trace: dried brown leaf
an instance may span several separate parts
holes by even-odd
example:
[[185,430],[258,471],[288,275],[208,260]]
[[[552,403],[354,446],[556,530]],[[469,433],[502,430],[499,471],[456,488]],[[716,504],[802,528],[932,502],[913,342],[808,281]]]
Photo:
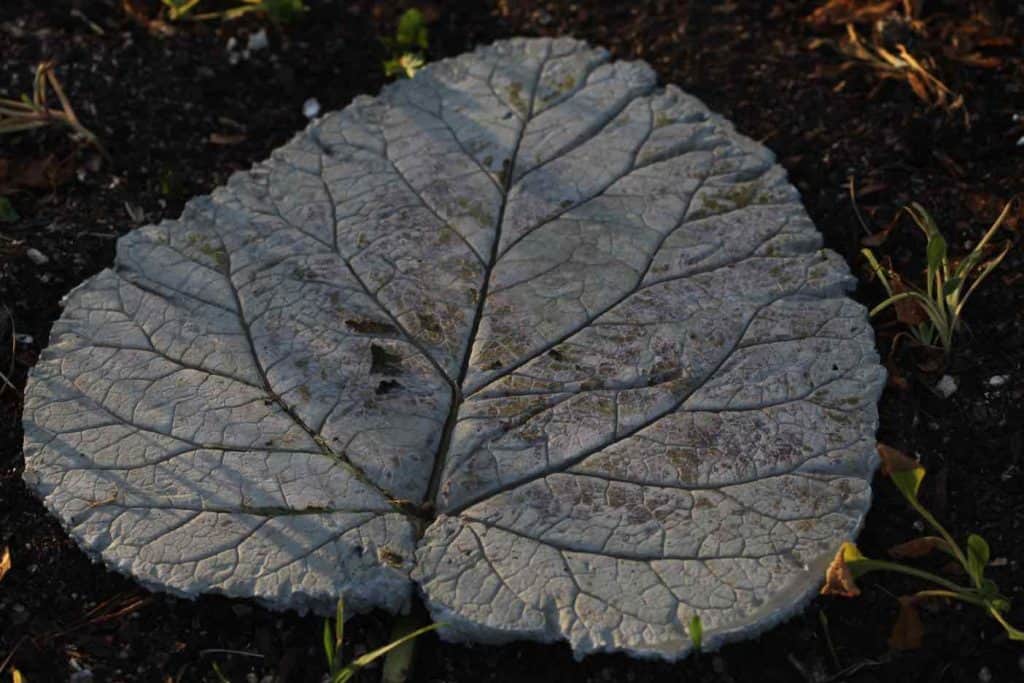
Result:
[[835,595],[845,597],[854,597],[859,596],[861,592],[855,581],[854,575],[849,566],[849,562],[863,558],[855,544],[848,542],[843,542],[832,562],[827,569],[825,582],[820,592],[823,595]]
[[[927,312],[918,301],[912,298],[905,298],[895,302],[893,305],[898,320],[902,323],[909,326],[915,326],[928,320]],[[891,286],[894,294],[899,294],[909,291],[897,274],[893,274],[891,281]]]
[[928,374],[936,374],[945,369],[947,364],[947,359],[943,350],[939,348],[919,345],[916,351],[914,362],[915,366],[922,372]]
[[882,462],[882,471],[884,475],[890,476],[894,473],[912,471],[920,467],[918,461],[895,448],[879,442],[877,445],[877,450]]
[[910,384],[906,377],[897,371],[895,364],[887,364],[887,386],[902,393],[908,392],[910,389]]
[[942,551],[948,548],[948,544],[941,538],[933,536],[927,536],[913,539],[889,548],[888,553],[893,559],[914,559],[923,557],[935,551]]
[[900,607],[898,615],[891,632],[888,642],[891,649],[901,651],[921,649],[923,643],[924,629],[920,616],[916,607],[916,599],[912,596],[903,596],[899,598]]
[[74,155],[62,159],[51,153],[45,157],[37,158],[22,162],[11,162],[5,163],[0,176],[0,187],[15,189],[31,189],[52,191],[70,180],[74,176],[75,164]]

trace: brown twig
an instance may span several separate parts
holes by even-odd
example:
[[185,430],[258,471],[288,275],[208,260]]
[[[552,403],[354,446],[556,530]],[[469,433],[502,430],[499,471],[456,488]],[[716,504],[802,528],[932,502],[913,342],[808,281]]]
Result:
[[10,328],[10,338],[11,342],[9,367],[6,373],[0,373],[0,395],[8,387],[17,394],[18,390],[9,378],[13,375],[15,365],[16,343],[16,335],[14,319],[10,311],[6,306],[2,306],[3,313],[7,316]]

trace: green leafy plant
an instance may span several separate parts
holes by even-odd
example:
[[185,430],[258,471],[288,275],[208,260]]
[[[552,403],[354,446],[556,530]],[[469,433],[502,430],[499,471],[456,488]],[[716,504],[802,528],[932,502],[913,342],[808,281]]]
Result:
[[435,623],[414,630],[381,647],[366,653],[346,664],[342,660],[342,653],[344,630],[344,601],[340,598],[337,607],[335,620],[324,619],[323,644],[328,665],[330,683],[344,683],[350,680],[362,669],[371,663],[424,634],[438,628],[443,624]]
[[403,13],[400,17],[394,38],[387,38],[382,41],[391,52],[391,57],[383,62],[383,67],[387,77],[403,76],[412,78],[415,74],[425,63],[423,53],[429,46],[429,36],[423,13],[418,9],[412,8]]
[[[64,126],[72,130],[72,137],[105,153],[96,136],[80,122],[63,88],[55,74],[53,62],[44,62],[37,65],[33,86],[32,97],[23,94],[19,100],[0,98],[0,134],[8,134],[56,125]],[[59,102],[59,108],[53,107],[49,103],[51,89]]]
[[914,606],[921,601],[935,598],[955,600],[976,606],[986,611],[1001,625],[1012,640],[1024,641],[1024,633],[1009,624],[1004,615],[1009,611],[1011,601],[1000,593],[997,585],[984,575],[990,556],[989,545],[980,535],[970,534],[963,549],[952,536],[922,504],[918,498],[918,492],[926,471],[917,461],[890,447],[879,443],[879,452],[883,462],[883,473],[888,476],[911,506],[938,535],[920,537],[890,549],[890,555],[897,559],[921,557],[935,551],[948,555],[964,570],[971,585],[962,585],[931,572],[899,562],[866,558],[852,541],[843,543],[827,571],[822,594],[855,597],[861,594],[855,580],[873,571],[896,572],[925,581],[931,587],[900,598],[901,608],[894,639],[909,626],[920,622]]
[[905,209],[926,237],[926,262],[925,281],[923,286],[905,283],[902,277],[890,267],[883,267],[869,248],[861,251],[889,296],[869,312],[872,317],[891,306],[895,308],[898,319],[909,326],[912,337],[925,346],[941,346],[948,356],[952,351],[954,337],[961,326],[963,310],[970,296],[1006,256],[1011,246],[1008,241],[995,256],[985,260],[992,238],[1005,221],[1013,202],[1009,202],[1004,208],[996,220],[967,256],[959,260],[949,259],[947,244],[931,215],[919,204],[913,203]]
[[236,19],[245,15],[253,13],[261,13],[278,23],[287,23],[293,21],[308,9],[302,0],[241,0],[241,5],[225,10],[192,14],[202,0],[161,0],[168,11],[168,18],[173,21],[188,19],[199,21],[219,19],[224,20]]

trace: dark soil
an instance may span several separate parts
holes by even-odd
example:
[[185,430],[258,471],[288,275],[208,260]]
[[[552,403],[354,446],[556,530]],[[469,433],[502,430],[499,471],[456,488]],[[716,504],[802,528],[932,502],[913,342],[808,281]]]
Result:
[[[853,177],[867,231],[881,231],[911,199],[931,209],[957,254],[980,236],[1005,202],[1024,188],[1024,12],[1018,1],[926,0],[927,39],[918,33],[910,47],[936,55],[938,73],[954,92],[964,95],[967,114],[929,107],[906,85],[809,42],[816,38],[839,39],[843,26],[813,26],[804,19],[820,3],[778,1],[488,2],[464,1],[431,5],[431,59],[451,55],[503,36],[571,34],[610,48],[617,58],[646,58],[665,81],[679,84],[777,151],[829,245],[863,275],[859,246],[866,234],[846,188]],[[270,47],[231,64],[226,44],[233,35],[243,48],[258,20],[183,26],[161,37],[124,11],[119,0],[3,0],[0,4],[0,94],[28,91],[34,64],[51,57],[79,115],[109,148],[111,162],[72,145],[60,130],[0,138],[0,182],[22,219],[0,225],[0,299],[11,311],[19,338],[10,379],[19,389],[46,340],[63,293],[112,262],[115,237],[144,222],[177,216],[188,196],[204,193],[265,156],[303,126],[302,103],[315,96],[326,111],[383,85],[381,36],[391,33],[402,3],[319,2],[294,25],[268,28]],[[33,682],[66,680],[78,668],[90,669],[98,681],[214,680],[214,661],[230,680],[318,681],[324,670],[318,618],[273,613],[248,603],[208,597],[192,602],[145,593],[131,581],[89,562],[21,482],[21,396],[8,388],[0,396],[0,546],[10,546],[14,567],[0,583],[0,670],[6,657]],[[426,636],[420,644],[415,681],[927,681],[1022,680],[1024,649],[981,612],[942,605],[925,613],[925,645],[916,651],[890,651],[887,640],[900,595],[915,586],[888,576],[863,582],[864,595],[857,600],[818,599],[794,619],[756,639],[674,665],[632,661],[622,656],[596,656],[576,664],[565,645],[454,646]],[[951,366],[939,372],[932,358],[904,347],[892,357],[895,380],[882,398],[880,440],[920,455],[928,470],[924,500],[958,537],[980,532],[994,548],[991,575],[1016,602],[1010,620],[1024,625],[1024,250],[1018,245],[968,308],[969,326]],[[915,534],[915,519],[887,481],[876,480],[877,500],[858,543],[872,557]],[[905,218],[878,250],[907,273],[919,269],[922,241]],[[387,615],[371,614],[350,621],[348,642],[357,652],[384,642],[390,628]],[[931,389],[942,371],[955,377],[960,388],[945,400]],[[898,327],[882,315],[878,345],[886,356]],[[866,303],[878,303],[880,288],[866,284],[857,295]],[[1016,211],[1005,235],[1019,242],[1022,219]],[[153,16],[159,2],[134,0],[140,14]],[[983,56],[985,64],[956,59],[956,51]],[[39,265],[26,253],[31,247],[49,258]]]

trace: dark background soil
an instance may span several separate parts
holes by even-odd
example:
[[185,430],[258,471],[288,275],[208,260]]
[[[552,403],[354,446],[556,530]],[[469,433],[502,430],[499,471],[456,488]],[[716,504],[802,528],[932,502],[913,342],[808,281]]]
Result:
[[[827,241],[863,275],[859,241],[866,236],[846,189],[853,176],[867,231],[883,230],[912,199],[932,210],[957,253],[980,236],[1004,203],[1024,188],[1024,10],[1019,2],[925,1],[926,31],[910,47],[935,53],[937,70],[952,90],[964,95],[968,117],[926,106],[903,81],[887,80],[811,40],[840,38],[843,26],[815,26],[804,20],[821,3],[736,1],[536,2],[429,2],[431,58],[440,58],[504,36],[570,34],[610,48],[616,57],[648,59],[665,82],[678,83],[777,152]],[[356,94],[376,92],[383,83],[381,36],[389,35],[405,3],[320,1],[294,25],[268,28],[270,47],[232,64],[225,44],[234,35],[243,48],[259,21],[187,25],[162,38],[123,10],[120,0],[0,0],[0,95],[29,91],[34,64],[51,57],[79,115],[111,151],[110,163],[72,145],[61,131],[0,137],[0,159],[8,163],[7,193],[22,219],[0,225],[0,293],[20,336],[11,379],[19,389],[46,340],[64,292],[112,262],[115,237],[140,224],[178,215],[184,202],[264,157],[305,124],[301,103],[315,96],[326,110],[342,107]],[[317,681],[324,671],[318,618],[273,613],[248,603],[208,597],[192,602],[146,593],[130,581],[89,562],[21,483],[21,395],[7,389],[0,396],[0,547],[10,546],[14,565],[0,585],[0,670],[7,654],[30,681],[63,681],[79,667],[91,670],[98,681],[214,680],[213,661],[233,680]],[[863,582],[866,594],[857,600],[817,599],[800,615],[761,637],[673,665],[597,655],[578,664],[561,644],[463,648],[426,637],[420,641],[415,681],[976,681],[1024,680],[1024,647],[1010,642],[995,623],[975,610],[943,606],[926,612],[923,649],[891,652],[886,642],[900,595],[916,586],[888,576]],[[892,357],[895,380],[882,398],[880,440],[921,456],[928,469],[924,500],[958,537],[981,532],[994,548],[991,575],[1016,602],[1011,621],[1024,625],[1024,251],[1018,245],[968,308],[969,329],[948,369],[960,388],[945,400],[931,389],[941,372],[927,355],[903,349]],[[872,557],[917,533],[915,519],[887,481],[878,479],[876,502],[858,543]],[[919,267],[923,242],[904,219],[878,251],[909,273]],[[384,642],[390,625],[386,614],[353,618],[348,628],[350,648],[360,651]],[[53,174],[56,188],[11,188],[18,183],[36,185],[25,166]],[[886,356],[896,327],[882,315],[878,343]],[[1020,242],[1021,210],[1014,211],[1005,235]],[[881,291],[869,283],[857,293],[862,302],[877,304]],[[965,50],[989,59],[983,67],[954,57]],[[154,16],[158,2],[134,0],[140,15]],[[33,247],[50,259],[38,265],[25,253]],[[6,372],[8,357],[0,350],[0,371]]]

